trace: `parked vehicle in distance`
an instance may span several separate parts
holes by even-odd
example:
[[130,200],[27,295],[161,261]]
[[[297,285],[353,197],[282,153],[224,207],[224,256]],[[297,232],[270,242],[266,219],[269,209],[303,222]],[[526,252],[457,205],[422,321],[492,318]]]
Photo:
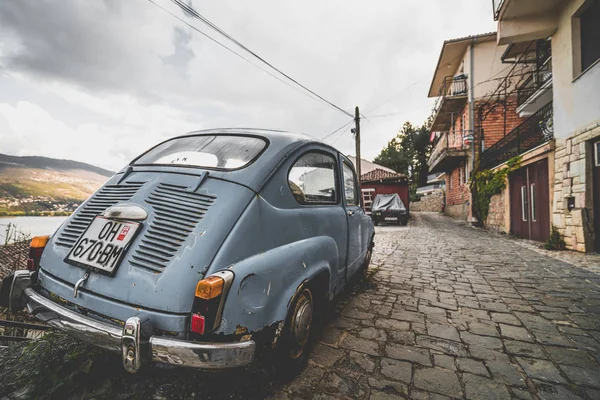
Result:
[[269,354],[281,369],[296,372],[305,363],[314,329],[313,317],[357,275],[367,271],[373,246],[374,226],[360,206],[358,184],[353,164],[339,151],[308,136],[268,130],[225,129],[194,132],[163,142],[134,159],[77,209],[52,236],[32,239],[28,270],[19,271],[2,282],[2,304],[15,311],[25,308],[41,320],[80,339],[121,354],[125,370],[135,372],[150,361],[206,369],[223,369],[243,366]]
[[372,217],[375,225],[382,223],[390,224],[388,223],[402,224],[403,226],[407,225],[409,216],[405,206],[397,193],[392,194],[378,194],[373,201],[372,206]]

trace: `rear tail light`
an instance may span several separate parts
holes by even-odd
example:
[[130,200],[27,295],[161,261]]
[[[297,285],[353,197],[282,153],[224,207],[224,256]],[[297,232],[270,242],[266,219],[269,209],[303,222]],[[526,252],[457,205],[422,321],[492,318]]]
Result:
[[49,239],[49,236],[35,236],[31,241],[29,251],[29,257],[27,263],[27,269],[31,271],[36,271],[39,267],[42,254],[47,243]]
[[191,324],[191,329],[192,331],[201,335],[204,334],[205,328],[205,317],[199,314],[194,314],[192,315]]
[[233,272],[228,271],[220,271],[199,281],[196,288],[194,302],[192,310],[190,329],[194,333],[202,335],[212,331],[220,325],[222,311],[229,288],[233,280],[234,276]]

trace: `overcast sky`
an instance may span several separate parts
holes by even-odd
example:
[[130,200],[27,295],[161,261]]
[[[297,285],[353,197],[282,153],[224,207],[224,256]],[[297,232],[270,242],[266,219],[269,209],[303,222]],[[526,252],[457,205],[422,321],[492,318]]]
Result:
[[[87,162],[113,170],[120,169],[141,152],[163,139],[197,129],[220,127],[261,127],[303,132],[321,138],[351,119],[342,113],[287,86],[234,55],[145,0],[0,0],[0,153],[47,156]],[[427,93],[443,40],[495,30],[490,0],[475,0],[271,1],[193,0],[193,7],[212,22],[295,79],[350,113],[358,105],[365,116],[399,113],[362,122],[363,158],[372,159],[407,120],[420,125],[431,112],[432,102]],[[327,139],[346,154],[354,154],[353,140],[349,128]],[[168,0],[153,0],[198,28],[212,34],[200,21],[189,18]]]

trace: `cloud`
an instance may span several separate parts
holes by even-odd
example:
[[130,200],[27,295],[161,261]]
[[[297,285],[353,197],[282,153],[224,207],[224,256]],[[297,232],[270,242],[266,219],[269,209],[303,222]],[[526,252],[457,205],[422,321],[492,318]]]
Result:
[[[21,0],[0,2],[0,78],[11,81],[10,91],[0,92],[0,129],[8,129],[9,148],[22,153],[55,156],[65,154],[64,146],[77,148],[77,153],[66,154],[71,158],[99,160],[99,165],[115,169],[155,140],[193,129],[229,126],[247,126],[288,129],[322,137],[350,120],[341,113],[292,89],[215,44],[145,0],[120,1],[116,0],[92,1]],[[373,2],[345,1],[282,2],[277,0],[246,2],[233,1],[201,2],[196,0],[193,4],[198,11],[276,66],[318,93],[351,112],[357,104],[367,114],[399,113],[394,117],[363,121],[363,154],[372,159],[407,119],[419,125],[430,112],[431,102],[426,93],[443,40],[493,30],[494,26],[489,4],[476,0],[430,0],[419,2],[381,0]],[[332,137],[341,150],[353,154],[352,135],[346,130]],[[154,1],[205,32],[212,34],[208,28],[186,16],[166,0]],[[369,109],[416,82],[420,82],[373,111]],[[78,143],[106,143],[92,150]],[[28,124],[27,119],[43,121],[49,125]],[[79,142],[57,144],[57,138]]]

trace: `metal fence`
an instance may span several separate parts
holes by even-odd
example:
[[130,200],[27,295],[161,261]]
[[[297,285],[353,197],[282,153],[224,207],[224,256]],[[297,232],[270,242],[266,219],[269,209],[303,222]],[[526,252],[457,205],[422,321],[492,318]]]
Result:
[[482,153],[480,163],[480,169],[489,169],[501,164],[554,138],[553,125],[553,111],[552,102],[550,102],[526,120],[498,142]]
[[467,94],[468,90],[467,83],[467,77],[463,75],[458,76],[449,76],[445,77],[443,82],[439,90],[438,95],[443,97],[448,96],[455,96],[465,94]]
[[536,70],[517,88],[517,106],[521,106],[523,104],[537,91],[552,78],[552,57],[548,57],[540,65],[536,66]]
[[442,135],[435,144],[431,154],[429,158],[428,164],[431,166],[435,164],[437,160],[443,156],[448,150],[465,150],[469,148],[469,144],[465,140],[469,135],[469,130],[464,131],[446,132],[442,133]]

